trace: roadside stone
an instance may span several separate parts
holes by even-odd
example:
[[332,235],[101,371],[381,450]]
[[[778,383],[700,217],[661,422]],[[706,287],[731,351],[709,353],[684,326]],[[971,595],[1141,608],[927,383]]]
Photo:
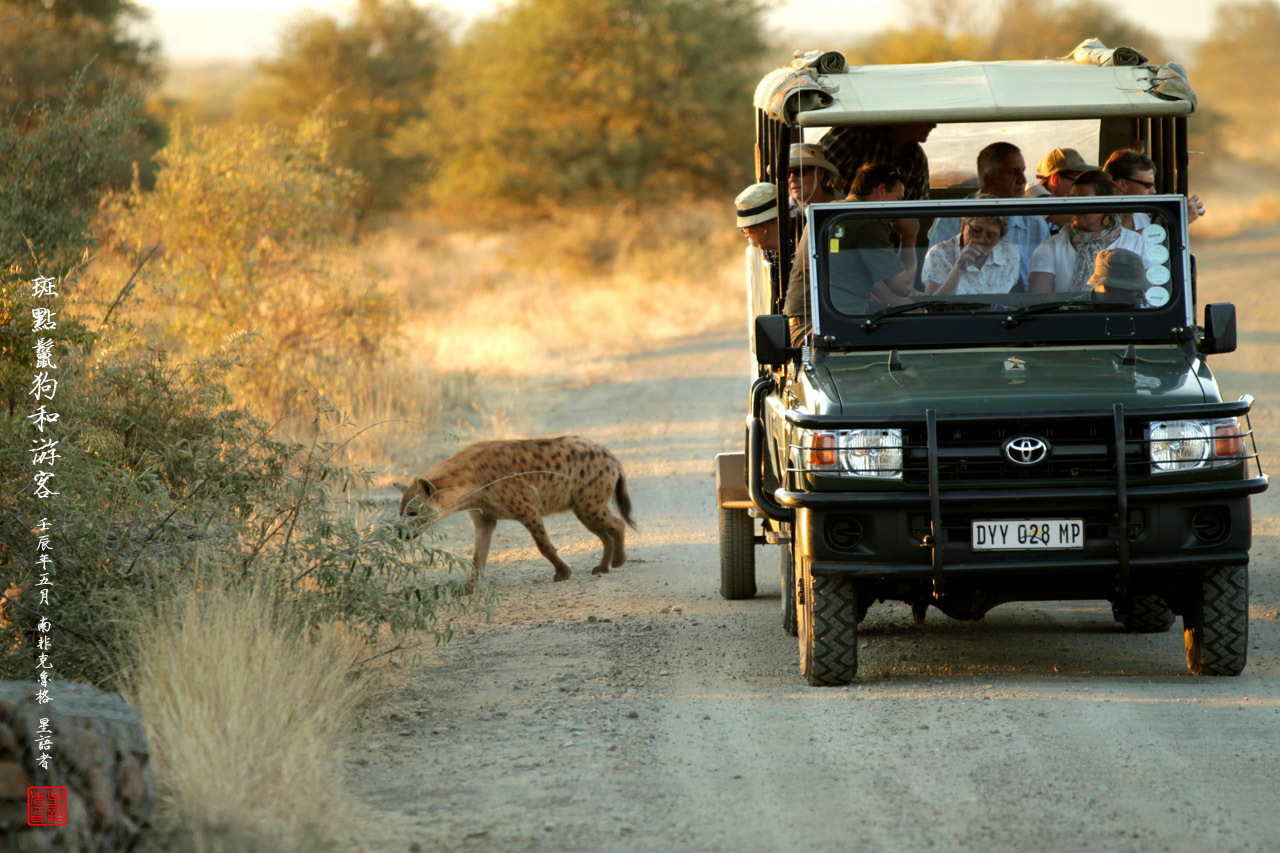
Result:
[[[40,706],[33,697],[39,685],[34,682],[0,681],[0,833],[14,850],[71,853],[105,850],[141,853],[152,850],[151,827],[156,787],[149,761],[149,749],[138,712],[118,695],[106,693],[87,685],[53,681],[49,688],[52,702]],[[26,824],[26,788],[31,785],[67,788],[67,826],[28,828]],[[34,742],[41,719],[47,719],[53,742],[48,769],[37,766]]]

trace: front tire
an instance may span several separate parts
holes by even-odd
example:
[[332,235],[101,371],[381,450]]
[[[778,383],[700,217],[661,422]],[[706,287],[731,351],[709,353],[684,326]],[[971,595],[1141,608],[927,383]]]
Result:
[[739,600],[752,598],[756,592],[754,549],[755,541],[754,522],[747,509],[729,508],[720,508],[720,519],[719,538],[721,573],[720,593],[726,600]]
[[853,682],[857,672],[857,637],[858,611],[856,585],[852,580],[835,576],[813,576],[805,564],[798,575],[804,592],[800,606],[803,610],[799,622],[799,640],[801,671],[808,683],[814,686],[839,686]]
[[1188,668],[1195,675],[1235,676],[1240,674],[1247,661],[1248,627],[1248,566],[1232,566],[1205,570],[1183,618]]

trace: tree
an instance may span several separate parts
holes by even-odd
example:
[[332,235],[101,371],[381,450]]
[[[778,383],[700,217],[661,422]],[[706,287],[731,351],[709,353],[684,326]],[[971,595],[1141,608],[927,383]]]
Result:
[[[129,33],[129,25],[145,18],[146,12],[132,0],[0,0],[0,123],[15,125],[18,133],[27,132],[44,114],[36,104],[61,102],[69,94],[81,105],[93,108],[118,91],[129,90],[145,93],[156,84],[158,45]],[[144,180],[151,180],[149,159],[164,142],[164,126],[145,114],[141,100],[135,105],[139,118],[119,141],[125,155],[106,176],[113,186],[127,186],[131,177],[130,162],[141,162]]]
[[147,13],[132,0],[0,0],[0,121],[27,115],[38,100],[55,99],[74,89],[81,102],[91,105],[102,100],[113,83],[117,86],[136,84],[147,87],[155,83],[158,45],[128,33],[129,24],[144,19]]
[[1254,82],[1274,79],[1279,63],[1274,48],[1280,42],[1280,4],[1272,0],[1224,3],[1217,9],[1213,30],[1198,52],[1192,82],[1204,103],[1223,116],[1227,125],[1222,134],[1223,143],[1237,155],[1274,162],[1280,160],[1280,97],[1268,87]]
[[915,0],[905,26],[863,39],[849,50],[850,61],[873,63],[904,63],[952,60],[1002,60],[1064,57],[1085,39],[1097,38],[1109,47],[1126,46],[1137,48],[1154,61],[1165,61],[1163,42],[1150,31],[1124,19],[1112,8],[1094,0],[1003,0],[991,9],[961,0]]
[[317,119],[289,131],[266,126],[199,127],[179,132],[157,158],[162,167],[153,192],[136,190],[117,214],[120,239],[137,258],[159,245],[160,251],[146,269],[158,290],[150,306],[168,320],[168,336],[190,357],[217,354],[232,337],[254,361],[235,377],[243,395],[271,411],[280,412],[299,388],[314,388],[327,395],[343,389],[333,387],[339,366],[357,374],[375,365],[393,325],[390,303],[372,289],[349,286],[346,274],[334,266],[330,252],[359,183],[349,171],[333,162],[327,146],[330,129]]
[[330,147],[334,161],[359,173],[363,181],[354,205],[359,220],[372,211],[396,206],[423,176],[430,152],[421,147],[406,151],[396,137],[409,124],[424,118],[426,101],[436,80],[438,60],[448,40],[432,11],[407,0],[360,0],[352,20],[344,24],[328,16],[306,16],[284,34],[278,57],[258,64],[266,79],[249,96],[248,116],[289,126],[318,111],[331,127]]
[[508,208],[624,201],[655,201],[682,194],[725,193],[749,177],[742,141],[751,138],[750,100],[763,47],[757,0],[517,0],[474,28],[450,59],[449,85],[438,87],[430,123],[421,125],[416,137],[439,151],[440,168],[433,184],[433,196],[452,201],[502,201]]

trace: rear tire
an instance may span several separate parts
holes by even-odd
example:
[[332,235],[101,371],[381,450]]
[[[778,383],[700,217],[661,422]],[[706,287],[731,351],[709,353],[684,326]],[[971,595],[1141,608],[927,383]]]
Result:
[[853,682],[857,672],[857,595],[855,583],[850,579],[831,576],[813,576],[806,565],[798,573],[803,589],[802,612],[799,622],[799,641],[801,670],[808,683],[814,686],[839,686]]
[[797,599],[795,571],[792,548],[790,544],[784,543],[781,548],[781,590],[782,624],[785,632],[792,637],[798,637]]
[[726,600],[739,600],[752,598],[756,593],[754,547],[755,541],[754,522],[747,509],[721,508],[719,538],[721,573],[720,593]]
[[1149,594],[1118,601],[1113,604],[1113,613],[1126,629],[1136,633],[1163,633],[1168,631],[1175,621],[1175,615],[1163,597],[1157,594]]
[[1193,591],[1190,604],[1183,617],[1188,668],[1195,675],[1236,676],[1243,670],[1247,660],[1248,628],[1248,566],[1232,566],[1205,570],[1197,589]]

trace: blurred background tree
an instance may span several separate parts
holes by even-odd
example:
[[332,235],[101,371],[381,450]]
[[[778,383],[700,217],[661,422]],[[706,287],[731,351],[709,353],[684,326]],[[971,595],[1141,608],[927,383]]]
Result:
[[1151,31],[1122,17],[1115,6],[1092,0],[1002,0],[994,4],[980,4],[972,0],[908,0],[904,4],[904,26],[862,38],[846,52],[851,62],[891,64],[956,60],[1003,60],[1065,57],[1082,41],[1096,37],[1109,47],[1126,46],[1137,48],[1157,63],[1169,60],[1162,40]]
[[1274,79],[1280,38],[1280,4],[1273,0],[1225,3],[1217,10],[1214,28],[1198,50],[1192,81],[1204,104],[1223,118],[1215,140],[1234,155],[1280,167],[1280,96],[1265,82]]
[[759,0],[518,0],[475,26],[449,58],[449,84],[437,87],[430,120],[414,128],[413,138],[440,157],[432,195],[452,203],[499,201],[511,206],[589,205],[604,202],[648,202],[732,191],[749,179],[750,156],[744,156],[752,131],[750,101],[763,51]]
[[130,254],[125,270],[160,246],[144,277],[156,292],[145,301],[176,352],[188,359],[218,354],[233,337],[250,361],[235,377],[239,398],[275,415],[288,407],[298,388],[334,394],[375,367],[384,345],[396,328],[390,305],[368,278],[339,267],[332,252],[359,185],[355,175],[332,158],[328,146],[331,128],[315,117],[290,130],[268,125],[201,127],[178,131],[157,158],[161,168],[153,191],[136,188],[128,199],[118,199],[111,211],[117,238]]
[[[131,33],[131,24],[144,20],[147,12],[132,0],[0,0],[0,118],[21,133],[46,113],[33,109],[40,101],[57,103],[72,93],[79,104],[92,107],[102,102],[110,93],[131,90],[144,93],[154,89],[159,77],[159,44]],[[141,100],[136,106],[141,120],[132,124],[120,142],[123,156],[106,177],[116,186],[127,186],[131,177],[129,162],[141,162],[145,181],[152,179],[148,159],[164,142],[164,127],[158,120],[145,116]]]
[[396,136],[408,126],[425,118],[426,102],[436,82],[439,60],[448,39],[435,11],[406,0],[359,0],[349,21],[315,13],[300,20],[284,34],[278,56],[257,65],[264,78],[249,94],[245,114],[249,119],[292,127],[317,110],[331,127],[330,150],[335,162],[360,174],[362,182],[354,201],[356,228],[371,211],[394,208],[428,175],[432,152],[428,146],[403,144]]

